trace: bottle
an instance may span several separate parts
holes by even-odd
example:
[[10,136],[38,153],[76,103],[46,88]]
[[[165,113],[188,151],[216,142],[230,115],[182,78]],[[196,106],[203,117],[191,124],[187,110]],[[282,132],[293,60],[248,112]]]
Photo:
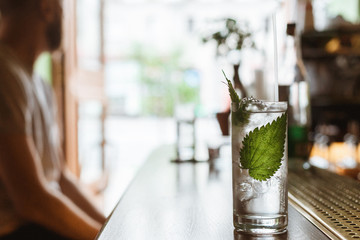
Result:
[[304,32],[314,31],[314,20],[313,9],[311,0],[307,0],[305,5],[305,9],[304,26]]
[[289,158],[300,158],[306,160],[308,159],[310,150],[309,141],[308,137],[311,124],[310,111],[310,101],[308,85],[308,75],[304,64],[302,60],[299,42],[295,34],[295,24],[287,24],[287,33],[290,38],[293,38],[293,50],[295,54],[295,60],[293,64],[294,74],[293,82],[291,83],[289,91],[288,134],[288,154]]

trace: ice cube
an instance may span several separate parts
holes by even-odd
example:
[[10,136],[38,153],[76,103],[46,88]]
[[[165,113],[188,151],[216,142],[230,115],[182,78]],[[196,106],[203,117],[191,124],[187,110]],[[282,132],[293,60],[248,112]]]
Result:
[[253,187],[255,192],[259,194],[261,194],[265,193],[269,191],[271,186],[270,181],[259,181],[255,183],[254,182]]
[[265,182],[255,181],[252,186],[254,190],[253,198],[249,200],[246,204],[246,212],[251,213],[275,214],[279,212],[280,208],[280,190],[279,192],[280,178],[278,177],[272,177],[271,179]]
[[249,173],[247,169],[239,169],[239,174],[237,178],[236,185],[237,198],[242,202],[242,201],[246,201],[256,197],[255,192],[253,187],[253,183],[254,179],[249,176]]
[[248,182],[243,182],[239,184],[238,184],[237,188],[238,198],[240,201],[246,201],[252,199],[254,196],[254,192],[252,187],[250,183]]
[[275,214],[279,213],[280,207],[280,193],[278,192],[270,192],[272,191],[262,194],[256,198],[254,198],[247,202],[246,206],[246,210],[248,213],[259,214],[259,213],[264,214]]

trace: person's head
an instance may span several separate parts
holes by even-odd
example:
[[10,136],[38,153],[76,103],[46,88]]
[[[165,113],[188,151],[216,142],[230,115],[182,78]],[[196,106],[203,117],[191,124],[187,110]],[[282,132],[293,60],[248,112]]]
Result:
[[0,0],[0,23],[3,19],[4,24],[7,24],[6,28],[20,33],[21,31],[26,32],[24,28],[25,27],[37,30],[33,32],[38,34],[39,42],[43,43],[40,50],[42,51],[47,50],[52,51],[58,48],[61,44],[62,30],[62,10],[60,0]]

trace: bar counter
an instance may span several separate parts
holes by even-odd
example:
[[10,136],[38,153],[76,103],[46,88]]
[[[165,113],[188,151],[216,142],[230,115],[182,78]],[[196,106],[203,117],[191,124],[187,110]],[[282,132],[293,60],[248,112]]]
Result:
[[[360,184],[353,180],[347,179],[343,181],[343,177],[310,168],[306,170],[299,164],[289,170],[289,220],[288,231],[284,234],[268,236],[251,236],[238,233],[234,230],[232,222],[231,157],[227,156],[209,162],[195,163],[174,163],[170,161],[174,156],[174,147],[164,146],[154,151],[140,170],[115,208],[100,232],[96,239],[125,239],[134,240],[139,239],[174,240],[179,239],[199,240],[278,239],[286,239],[303,240],[314,239],[318,240],[327,239],[353,239],[360,238],[360,212],[359,199]],[[342,195],[330,191],[331,198],[328,198],[329,191],[327,185],[336,186],[344,190]],[[331,214],[338,214],[334,218]],[[318,186],[321,190],[317,191]]]

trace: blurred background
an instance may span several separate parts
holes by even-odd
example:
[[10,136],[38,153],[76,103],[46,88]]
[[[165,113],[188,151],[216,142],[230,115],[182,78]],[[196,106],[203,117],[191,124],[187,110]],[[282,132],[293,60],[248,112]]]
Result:
[[[221,113],[228,113],[230,102],[222,71],[232,80],[241,96],[252,96],[268,100],[273,98],[274,66],[274,56],[277,55],[280,98],[289,102],[289,129],[295,130],[288,146],[294,157],[310,158],[311,164],[331,169],[331,163],[342,163],[343,169],[356,169],[358,165],[358,143],[360,114],[359,79],[360,28],[359,24],[360,2],[356,0],[320,0],[113,0],[64,0],[64,39],[62,49],[52,55],[44,54],[37,62],[36,70],[52,84],[57,95],[60,115],[63,124],[64,148],[70,169],[100,194],[105,213],[110,212],[142,164],[153,150],[162,145],[174,145],[174,160],[206,160],[222,146],[227,146],[229,142],[227,129],[228,115],[225,114],[225,125],[220,128]],[[179,147],[190,148],[189,152],[183,151]],[[275,54],[274,42],[275,36],[277,41]],[[297,147],[303,152],[297,155]],[[328,154],[335,150],[333,157]]]

